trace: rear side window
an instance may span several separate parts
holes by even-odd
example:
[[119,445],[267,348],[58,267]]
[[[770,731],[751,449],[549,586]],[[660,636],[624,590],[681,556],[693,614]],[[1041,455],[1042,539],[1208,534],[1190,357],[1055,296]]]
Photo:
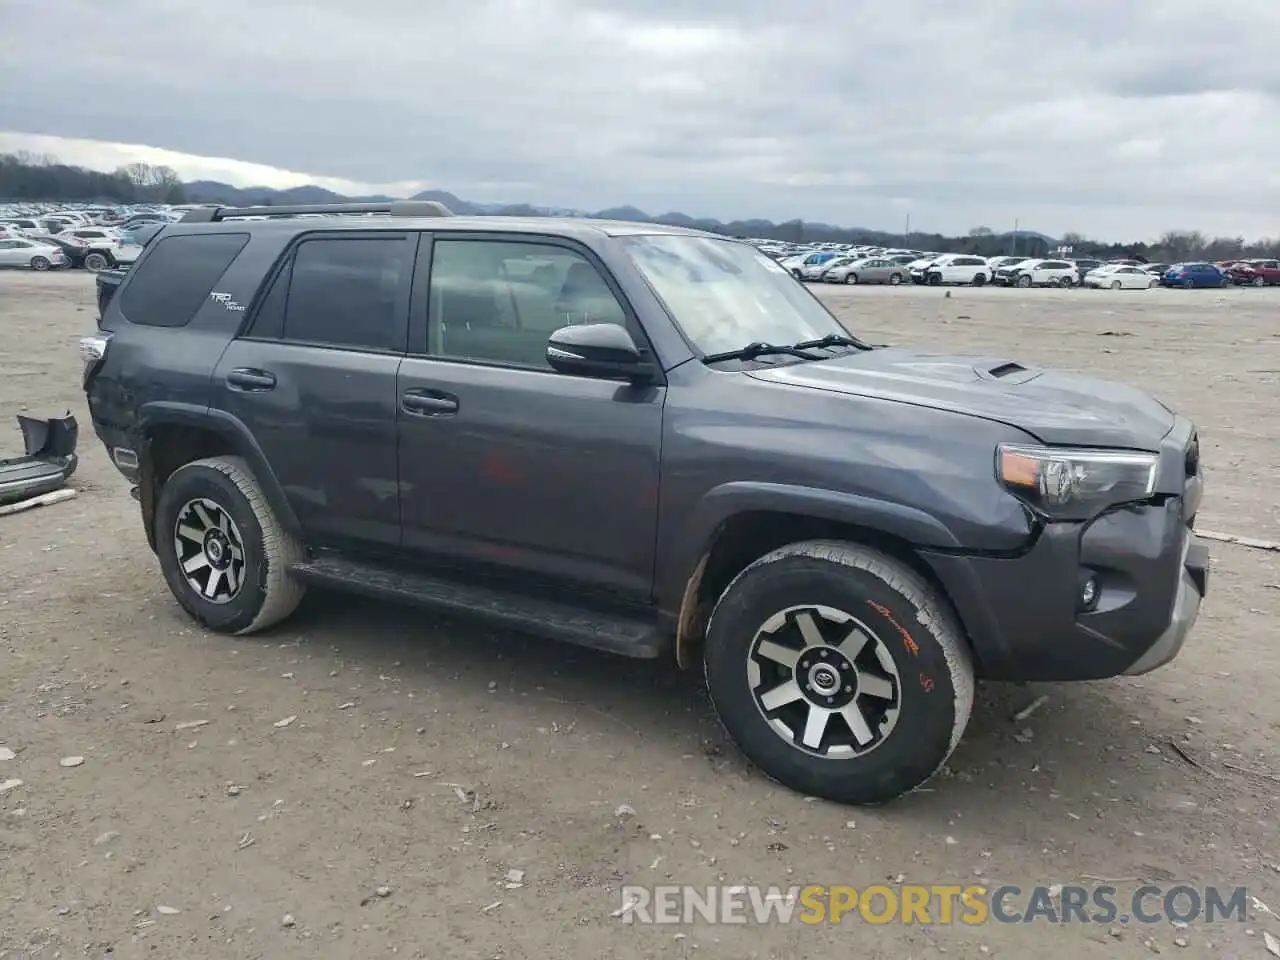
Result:
[[411,268],[410,245],[401,237],[308,239],[299,244],[293,257],[281,336],[286,340],[374,350],[403,349],[403,312],[408,306],[402,302],[407,271]]
[[140,263],[121,295],[120,310],[131,323],[151,326],[180,327],[188,324],[208,298],[215,285],[249,240],[248,233],[214,233],[173,236],[161,240]]

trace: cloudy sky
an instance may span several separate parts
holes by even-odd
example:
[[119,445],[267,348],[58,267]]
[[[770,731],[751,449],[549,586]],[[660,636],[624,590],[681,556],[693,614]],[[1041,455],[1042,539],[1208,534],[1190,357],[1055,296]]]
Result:
[[1129,240],[1180,228],[1247,237],[1280,234],[1280,0],[1082,0],[1060,5],[1039,0],[841,0],[214,0],[0,0],[0,150],[35,149],[71,162],[109,168],[134,159],[169,163],[184,175],[248,185],[316,182],[340,189],[405,191],[431,185],[477,201],[521,201],[593,209],[630,203],[654,213],[676,208],[692,215],[805,219],[898,230],[909,213],[913,228],[956,233],[980,225]]

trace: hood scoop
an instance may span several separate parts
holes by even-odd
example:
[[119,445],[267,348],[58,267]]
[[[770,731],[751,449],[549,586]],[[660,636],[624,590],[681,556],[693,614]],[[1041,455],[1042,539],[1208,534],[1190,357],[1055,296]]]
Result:
[[998,380],[1011,383],[1024,383],[1039,375],[1039,371],[1032,370],[1014,361],[1007,361],[992,365],[981,365],[974,368],[979,377],[989,380]]

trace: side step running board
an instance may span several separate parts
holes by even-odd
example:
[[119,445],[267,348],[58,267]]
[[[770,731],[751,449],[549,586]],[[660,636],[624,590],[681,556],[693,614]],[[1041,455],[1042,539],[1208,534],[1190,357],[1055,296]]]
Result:
[[478,618],[524,632],[634,658],[651,659],[661,656],[668,646],[657,630],[655,618],[583,609],[575,605],[469,583],[462,583],[420,571],[407,571],[343,559],[314,558],[292,566],[294,574],[311,583]]

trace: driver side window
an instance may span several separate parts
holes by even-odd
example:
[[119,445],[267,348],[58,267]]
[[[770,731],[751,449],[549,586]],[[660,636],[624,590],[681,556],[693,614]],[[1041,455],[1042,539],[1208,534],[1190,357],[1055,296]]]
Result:
[[434,356],[549,369],[545,356],[548,337],[553,331],[567,325],[585,323],[614,323],[626,326],[626,313],[595,266],[579,253],[565,247],[550,244],[472,239],[452,239],[437,236],[433,246],[428,319],[428,353]]

